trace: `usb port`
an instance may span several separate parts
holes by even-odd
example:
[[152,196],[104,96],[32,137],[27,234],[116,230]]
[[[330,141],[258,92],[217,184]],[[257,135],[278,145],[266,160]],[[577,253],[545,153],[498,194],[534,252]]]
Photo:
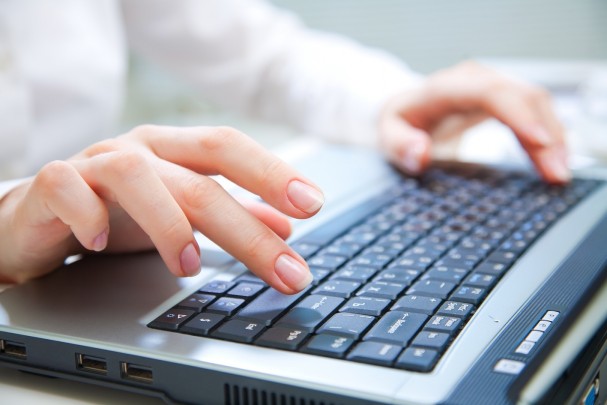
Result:
[[151,367],[134,364],[126,362],[121,362],[121,374],[122,378],[140,382],[149,383],[153,383],[153,373]]
[[86,354],[76,353],[76,366],[78,370],[99,374],[106,375],[107,373],[107,362],[104,358],[87,355]]
[[27,358],[27,352],[25,344],[18,342],[11,341],[7,340],[0,340],[0,354],[3,354],[12,357],[24,360]]

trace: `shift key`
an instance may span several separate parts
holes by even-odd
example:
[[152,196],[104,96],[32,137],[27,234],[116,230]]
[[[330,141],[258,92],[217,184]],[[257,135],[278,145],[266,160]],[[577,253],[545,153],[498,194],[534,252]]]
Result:
[[253,300],[240,311],[234,318],[241,319],[254,320],[262,323],[267,326],[271,325],[275,319],[288,309],[294,303],[309,289],[309,287],[298,293],[293,295],[285,295],[273,289],[268,289]]

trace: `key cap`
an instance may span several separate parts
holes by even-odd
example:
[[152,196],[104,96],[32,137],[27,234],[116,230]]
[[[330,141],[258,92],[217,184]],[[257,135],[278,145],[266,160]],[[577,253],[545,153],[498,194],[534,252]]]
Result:
[[199,312],[209,304],[215,299],[215,295],[203,294],[192,294],[191,296],[185,299],[178,304],[179,307],[190,309]]
[[497,281],[497,278],[493,275],[480,273],[478,272],[473,272],[464,280],[463,284],[469,286],[485,288],[489,289],[493,287]]
[[268,289],[255,298],[241,310],[235,317],[239,319],[255,320],[268,326],[294,303],[306,293],[309,288],[307,288],[302,291],[293,295],[285,295],[273,289]]
[[229,316],[234,314],[240,306],[244,303],[244,299],[225,297],[221,297],[206,308],[209,311],[216,312],[225,315]]
[[363,283],[365,282],[376,273],[376,270],[368,267],[354,266],[348,265],[347,267],[343,268],[335,273],[330,279],[333,279],[358,282],[359,283]]
[[255,295],[265,288],[263,285],[256,283],[239,282],[235,287],[228,291],[228,295],[240,297],[245,298],[249,298]]
[[474,306],[468,303],[465,303],[453,301],[446,301],[437,312],[437,315],[452,316],[458,317],[463,319],[467,319],[470,315],[473,310],[474,310]]
[[349,298],[355,290],[359,288],[360,284],[356,282],[351,281],[339,280],[329,280],[317,287],[312,293],[313,294],[328,295],[345,298]]
[[393,344],[374,342],[361,342],[353,348],[353,350],[348,354],[347,359],[350,360],[373,364],[388,366],[394,361],[401,351],[402,347]]
[[317,255],[308,260],[308,265],[316,267],[326,269],[330,271],[334,271],[346,262],[347,258],[343,256],[325,255]]
[[406,349],[396,361],[396,366],[408,370],[425,372],[431,370],[434,366],[438,358],[438,353],[436,350],[414,347]]
[[234,282],[222,281],[212,281],[201,287],[199,291],[203,293],[222,294],[226,292],[236,284]]
[[399,295],[400,295],[405,288],[405,284],[378,281],[374,281],[364,286],[357,294],[359,296],[363,296],[379,298],[394,299]]
[[266,330],[255,342],[255,344],[268,347],[290,350],[296,350],[309,334],[305,331],[295,327],[274,327]]
[[180,330],[180,332],[202,336],[208,335],[211,330],[216,326],[223,320],[225,319],[225,316],[219,314],[213,313],[209,313],[205,312],[196,315],[190,320],[186,323],[183,326]]
[[277,325],[281,326],[288,325],[289,327],[293,326],[311,332],[343,303],[345,299],[322,295],[312,295],[305,298],[282,317],[278,320]]
[[465,286],[458,287],[455,292],[451,295],[450,299],[454,301],[464,302],[474,304],[472,305],[478,306],[486,295],[486,290],[482,288],[469,286]]
[[345,305],[341,307],[339,311],[342,312],[355,313],[373,316],[379,316],[389,304],[390,304],[391,300],[379,298],[363,297],[354,297],[349,300]]
[[415,312],[422,313],[428,315],[433,315],[437,307],[441,304],[442,300],[435,297],[422,296],[414,295],[405,295],[398,300],[391,308],[391,310],[398,310],[406,312]]
[[375,319],[374,317],[366,315],[347,313],[337,313],[330,318],[318,329],[317,333],[329,333],[337,335],[350,337],[354,339],[358,339]]
[[172,308],[161,315],[149,324],[148,326],[153,328],[166,330],[170,330],[175,331],[192,316],[195,314],[195,311],[187,309],[176,308]]
[[315,335],[303,348],[301,352],[316,354],[325,356],[341,358],[354,342],[352,338],[327,334]]
[[215,337],[241,342],[250,343],[263,331],[265,325],[253,321],[235,320],[230,320],[222,325],[214,332],[211,335]]
[[407,290],[407,294],[430,296],[439,298],[444,299],[449,295],[456,285],[453,283],[437,280],[420,280],[414,284]]
[[458,330],[462,321],[461,318],[438,315],[431,318],[427,323],[424,328],[426,330],[448,333],[453,334]]
[[448,345],[450,340],[450,335],[446,333],[435,332],[431,331],[426,331],[424,330],[418,334],[415,338],[412,343],[413,346],[422,347],[428,348],[436,350],[440,352],[444,351]]
[[291,245],[292,249],[299,254],[302,258],[306,259],[310,257],[318,251],[321,247],[321,245],[313,243],[300,242],[296,242]]
[[417,313],[396,311],[390,311],[383,316],[371,329],[363,338],[364,341],[373,341],[382,342],[405,346],[429,318],[425,315]]

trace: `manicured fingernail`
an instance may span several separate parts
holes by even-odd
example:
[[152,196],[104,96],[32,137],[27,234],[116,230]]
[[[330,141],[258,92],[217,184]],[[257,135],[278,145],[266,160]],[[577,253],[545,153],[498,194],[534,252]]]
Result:
[[287,194],[288,198],[293,205],[299,209],[307,213],[314,213],[320,209],[324,203],[324,195],[320,191],[313,187],[298,180],[292,180],[287,187]]
[[545,128],[541,126],[533,126],[528,129],[529,133],[534,139],[537,143],[543,146],[548,146],[553,143],[553,139]]
[[402,164],[408,173],[417,174],[421,171],[421,161],[425,148],[423,144],[419,143],[411,146],[406,150],[403,159]]
[[109,229],[107,228],[94,239],[92,249],[97,252],[104,250],[106,248],[108,240]]
[[550,150],[543,154],[541,158],[544,165],[553,176],[558,180],[562,182],[568,182],[571,178],[571,173],[566,163],[566,159],[564,153],[559,153],[553,150]]
[[313,276],[307,268],[294,258],[286,254],[282,254],[277,258],[275,265],[275,271],[279,278],[289,287],[297,291],[301,291],[312,282]]
[[198,252],[192,242],[185,247],[181,253],[180,258],[180,262],[183,273],[187,276],[193,276],[199,273],[201,264],[200,257]]

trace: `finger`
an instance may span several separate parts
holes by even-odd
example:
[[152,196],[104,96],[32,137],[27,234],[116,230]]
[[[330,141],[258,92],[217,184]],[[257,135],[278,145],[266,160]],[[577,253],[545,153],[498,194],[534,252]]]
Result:
[[165,167],[161,172],[165,183],[194,227],[241,262],[271,286],[284,293],[291,294],[300,291],[310,283],[312,278],[307,265],[303,259],[289,247],[283,239],[250,213],[231,196],[213,179],[197,174],[174,164],[170,170]]
[[202,174],[221,174],[235,183],[260,196],[267,202],[285,214],[297,218],[306,218],[316,213],[324,202],[324,197],[320,189],[294,169],[247,136],[233,129],[222,127],[214,128],[206,127],[192,128],[144,127],[130,135],[148,145],[160,158],[188,168]]
[[127,151],[116,151],[101,154],[82,160],[76,160],[72,162],[84,179],[99,196],[105,200],[119,204],[124,210],[143,230],[150,238],[172,273],[179,276],[191,276],[197,274],[200,269],[199,248],[194,238],[191,226],[187,218],[150,163],[137,152]]
[[242,206],[254,216],[262,222],[281,238],[285,240],[291,235],[292,229],[291,224],[286,216],[265,203],[248,199],[237,199]]
[[[56,161],[48,164],[42,168],[32,184],[25,199],[24,213],[29,222],[34,228],[47,227],[57,219],[67,226],[69,230],[86,249],[97,251],[103,250],[107,244],[109,228],[108,212],[103,202],[84,180],[71,164],[61,161]],[[56,238],[57,242],[66,236],[59,225],[53,230],[45,232],[45,238]],[[37,228],[35,232],[41,232]],[[46,239],[47,244],[51,241]]]
[[431,149],[431,143],[430,136],[424,131],[410,125],[396,113],[392,113],[384,116],[380,121],[380,132],[381,146],[390,161],[406,173],[413,175],[418,175],[425,170],[430,161]]

